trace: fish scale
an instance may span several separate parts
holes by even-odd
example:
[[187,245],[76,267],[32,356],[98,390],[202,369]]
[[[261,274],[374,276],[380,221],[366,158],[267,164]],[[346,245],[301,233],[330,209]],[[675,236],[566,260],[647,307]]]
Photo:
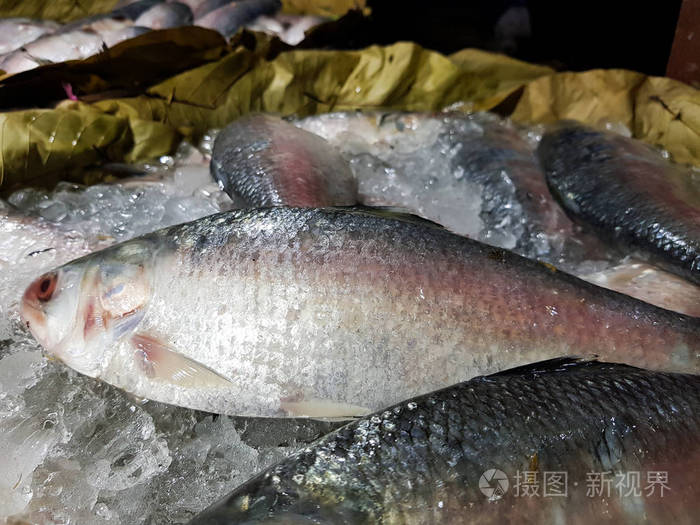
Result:
[[[226,212],[143,236],[73,262],[38,280],[25,294],[23,314],[36,338],[51,352],[75,368],[143,397],[215,412],[256,416],[301,415],[334,417],[359,415],[478,374],[567,354],[592,355],[658,369],[697,372],[700,322],[589,284],[525,258],[450,233],[432,224],[382,212],[280,207]],[[55,296],[36,304],[43,278],[58,279]],[[74,327],[68,335],[58,338],[67,323]],[[87,324],[85,311],[96,319]]]
[[604,238],[636,253],[672,272],[700,284],[700,190],[691,173],[667,161],[647,145],[610,132],[599,131],[572,121],[563,121],[544,134],[538,149],[538,155],[546,172],[550,188],[572,218],[595,230]]
[[285,205],[318,207],[351,205],[357,203],[357,185],[348,164],[330,144],[320,137],[301,129],[275,116],[263,114],[254,114],[240,118],[227,126],[219,133],[214,144],[210,169],[213,176],[233,199],[240,199],[249,207],[261,207]]
[[[700,376],[660,373],[622,365],[562,358],[477,378],[394,406],[337,430],[244,484],[192,521],[191,525],[234,523],[484,523],[525,522],[529,523],[656,522],[670,518],[679,523],[692,523],[699,509],[697,484],[693,481],[700,462]],[[591,473],[655,472],[667,471],[669,490],[664,497],[649,495],[635,500],[615,494],[594,498],[587,496],[586,477]],[[514,495],[516,473],[529,470],[543,472],[567,472],[567,496],[531,499]],[[490,500],[479,488],[479,477],[493,467],[507,474],[511,484],[502,497]]]

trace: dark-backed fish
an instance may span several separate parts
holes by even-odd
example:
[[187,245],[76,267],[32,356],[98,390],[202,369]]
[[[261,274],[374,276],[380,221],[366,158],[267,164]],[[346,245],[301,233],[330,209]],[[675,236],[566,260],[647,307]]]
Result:
[[658,152],[643,143],[611,132],[601,131],[570,121],[563,121],[544,134],[537,152],[546,172],[549,187],[572,217],[596,231],[611,242],[629,249],[662,267],[696,283],[700,283],[700,187],[694,174],[665,160]]
[[210,167],[213,176],[230,196],[236,200],[240,199],[248,206],[307,206],[314,207],[354,205],[357,201],[357,185],[348,164],[334,148],[323,139],[272,115],[256,114],[243,117],[230,124],[217,135],[214,145]]
[[696,480],[700,462],[700,376],[649,371],[624,365],[557,358],[475,379],[399,404],[341,428],[250,480],[194,519],[189,525],[215,525],[246,523],[351,524],[499,524],[506,523],[573,524],[610,523],[696,523],[700,505],[700,486]]

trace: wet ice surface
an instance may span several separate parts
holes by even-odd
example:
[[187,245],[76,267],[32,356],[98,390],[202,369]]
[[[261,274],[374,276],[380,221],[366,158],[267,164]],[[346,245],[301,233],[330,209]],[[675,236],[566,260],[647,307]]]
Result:
[[103,184],[88,188],[62,183],[52,192],[23,190],[8,197],[10,204],[0,201],[0,458],[0,522],[137,524],[142,523],[182,523],[266,466],[331,428],[327,422],[247,420],[211,415],[152,402],[141,402],[102,382],[78,374],[45,356],[19,321],[18,302],[28,282],[45,271],[91,251],[167,225],[187,221],[230,207],[231,203],[209,177],[207,159],[192,147],[183,149],[176,159],[163,159],[163,164],[143,167],[147,175],[117,184]]
[[[210,178],[206,154],[211,152],[211,138],[199,150],[185,146],[175,159],[163,158],[161,163],[139,167],[147,174],[118,183],[84,187],[63,183],[51,192],[23,190],[0,202],[0,460],[0,523],[8,516],[34,523],[181,523],[268,465],[335,426],[313,421],[245,420],[211,415],[151,402],[141,402],[104,383],[80,375],[47,358],[19,322],[18,302],[28,282],[47,270],[96,249],[169,225],[190,220],[233,206]],[[505,247],[517,247],[542,258],[557,256],[557,239],[537,237],[516,201],[506,173],[482,159],[477,164],[494,177],[487,185],[455,162],[463,152],[455,137],[478,137],[486,124],[493,125],[495,117],[476,115],[458,124],[444,122],[444,115],[427,119],[404,115],[390,115],[381,119],[362,116],[353,119],[329,116],[306,119],[302,126],[336,144],[354,167],[366,203],[415,207],[438,222],[451,223],[462,232]],[[636,267],[620,271],[618,254],[605,254],[599,258],[556,260],[598,283],[618,286],[628,281],[631,270],[639,285],[649,289],[649,270],[635,275]],[[537,127],[515,131],[534,150],[543,131]],[[671,294],[679,298],[689,290],[679,281]],[[651,290],[658,290],[658,274],[654,274]],[[697,305],[697,289],[686,300]],[[522,242],[523,237],[534,236],[539,242]],[[614,266],[613,273],[599,273]]]
[[[159,171],[153,166],[144,166],[145,175],[115,184],[99,184],[87,187],[63,182],[50,192],[30,188],[17,191],[8,197],[8,203],[21,211],[78,233],[87,239],[122,241],[158,228],[191,220],[214,213],[225,208],[230,201],[211,179],[205,159],[197,152],[200,158],[196,160],[194,152],[180,165]],[[166,166],[170,159],[163,159]]]
[[[0,513],[36,523],[182,523],[266,466],[280,459],[297,447],[296,435],[303,444],[328,430],[328,424],[288,421],[278,429],[264,422],[214,416],[151,402],[139,403],[117,389],[74,373],[58,363],[48,362],[36,351],[16,349],[15,353],[3,356],[1,374],[4,396],[0,405],[0,452],[9,460],[1,465]],[[260,437],[259,426],[265,426],[264,441]]]

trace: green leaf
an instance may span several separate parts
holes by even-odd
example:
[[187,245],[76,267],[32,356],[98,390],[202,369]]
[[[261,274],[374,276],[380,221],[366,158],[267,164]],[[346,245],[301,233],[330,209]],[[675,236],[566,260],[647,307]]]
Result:
[[[366,109],[433,111],[444,109],[483,110],[495,108],[521,122],[546,123],[561,118],[575,118],[596,126],[612,120],[628,125],[636,137],[669,149],[676,160],[700,165],[700,99],[697,91],[681,83],[622,70],[596,70],[579,73],[554,73],[550,68],[525,63],[501,55],[468,49],[448,57],[407,42],[355,51],[276,50],[273,38],[244,31],[231,41],[233,48],[217,59],[221,50],[212,39],[212,45],[183,50],[181,60],[202,60],[202,64],[157,82],[143,70],[133,74],[132,83],[142,74],[145,80],[139,95],[88,102],[63,101],[54,109],[38,109],[0,113],[0,173],[4,190],[24,184],[49,183],[58,176],[104,160],[134,162],[172,153],[182,139],[196,140],[209,129],[222,127],[238,116],[254,111],[303,116],[332,111]],[[78,86],[83,90],[110,88],[105,71],[103,77],[93,71],[90,82]],[[154,58],[168,52],[166,45],[153,52]],[[129,53],[138,51],[138,47],[129,47]]]

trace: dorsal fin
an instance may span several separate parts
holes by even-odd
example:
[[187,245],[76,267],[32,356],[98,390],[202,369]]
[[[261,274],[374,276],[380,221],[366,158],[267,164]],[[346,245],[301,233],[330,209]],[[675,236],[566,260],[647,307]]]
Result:
[[638,369],[632,366],[618,363],[611,363],[598,361],[596,356],[587,357],[571,356],[560,357],[532,363],[500,371],[485,377],[498,377],[510,375],[533,376],[544,374],[555,373],[572,370],[578,370],[596,368],[603,368],[622,367],[628,369]]
[[406,208],[391,206],[382,206],[370,207],[362,205],[353,205],[355,206],[339,207],[341,206],[329,207],[328,209],[340,210],[344,212],[367,215],[384,218],[393,219],[416,224],[420,224],[445,231],[449,231],[441,225],[428,219],[416,215]]

